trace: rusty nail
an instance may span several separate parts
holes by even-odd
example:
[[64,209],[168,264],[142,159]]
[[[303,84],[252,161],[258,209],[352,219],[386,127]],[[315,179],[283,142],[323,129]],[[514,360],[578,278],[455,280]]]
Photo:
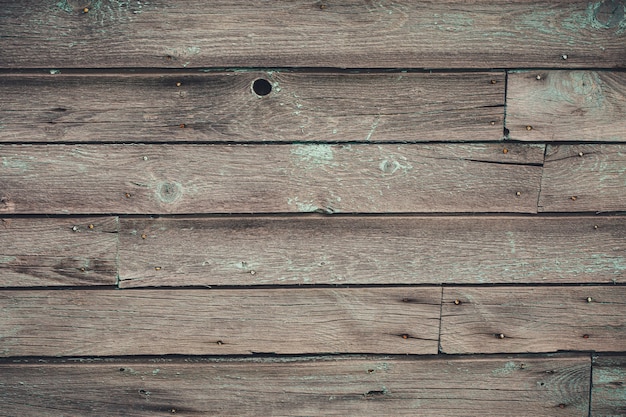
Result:
[[491,84],[496,84],[497,82],[497,80],[493,79],[491,80]]
[[177,82],[176,85],[178,87],[182,86],[181,85],[181,82]]
[[88,227],[90,229],[94,229],[94,225],[93,224],[89,224]]
[[83,9],[83,13],[88,13],[89,11],[90,10],[86,7]]
[[537,80],[541,80],[542,79],[541,75],[537,75],[536,78]]
[[583,337],[584,339],[588,339],[590,336],[588,334],[584,334]]
[[127,198],[131,198],[131,194],[127,192],[126,194],[125,192],[125,197]]
[[592,297],[587,297],[586,301],[589,303],[593,302],[592,301]]
[[598,225],[594,225],[594,229],[598,229]]
[[577,199],[577,196],[571,196],[571,200],[574,201],[578,200]]
[[147,235],[146,234],[142,234],[141,237],[142,239],[146,239],[147,237]]
[[527,124],[526,129],[527,131],[531,131],[533,128],[532,126],[528,125]]
[[490,125],[494,126],[496,123],[495,121],[490,121]]
[[162,268],[159,266],[155,267],[156,272],[157,271],[160,271]]
[[516,196],[521,196],[521,192],[517,191],[519,192],[516,192]]
[[507,148],[504,148],[503,151],[504,154],[507,154],[509,152]]
[[581,157],[585,154],[581,151],[581,152],[578,153],[578,156]]
[[564,54],[560,57],[564,60],[567,60],[568,59],[568,55],[566,54]]
[[403,334],[401,335],[403,339],[408,339],[409,337],[409,335],[407,334]]
[[456,305],[460,305],[462,303],[461,300],[457,299],[455,301],[454,299],[454,304]]
[[77,232],[79,230],[77,226],[73,226],[72,229],[72,231]]
[[501,333],[496,336],[500,339],[504,339],[505,337],[505,335]]

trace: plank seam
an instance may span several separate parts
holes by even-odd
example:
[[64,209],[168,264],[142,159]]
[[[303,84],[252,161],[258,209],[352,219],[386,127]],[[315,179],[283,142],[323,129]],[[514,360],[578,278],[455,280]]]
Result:
[[441,341],[442,327],[443,310],[444,290],[444,286],[442,283],[441,287],[441,291],[440,312],[439,322],[438,343],[438,354],[444,353],[443,352]]
[[589,407],[588,416],[591,417],[591,401],[593,401],[593,353],[592,351],[589,355]]
[[540,205],[542,189],[543,181],[545,170],[545,166],[547,153],[548,145],[544,145],[544,149],[543,162],[539,180],[538,192],[537,201],[537,212],[540,212]]

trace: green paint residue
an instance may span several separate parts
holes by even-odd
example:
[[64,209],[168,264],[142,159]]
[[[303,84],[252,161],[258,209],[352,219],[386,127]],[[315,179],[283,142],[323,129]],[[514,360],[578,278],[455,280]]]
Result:
[[2,157],[2,164],[3,168],[11,169],[15,169],[19,170],[23,172],[28,170],[30,168],[30,164],[26,162],[20,160],[16,160],[8,157]]
[[492,371],[493,375],[502,377],[503,376],[507,376],[514,372],[517,368],[517,366],[515,362],[509,361],[501,368],[496,369]]
[[14,256],[0,256],[0,264],[8,263],[12,262],[16,260],[16,257]]
[[74,8],[69,4],[67,0],[64,0],[57,2],[56,6],[60,9],[68,13],[72,13],[74,12]]

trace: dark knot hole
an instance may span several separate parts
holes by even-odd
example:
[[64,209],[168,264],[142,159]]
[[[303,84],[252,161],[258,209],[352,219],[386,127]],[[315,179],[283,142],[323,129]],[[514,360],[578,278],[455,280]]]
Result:
[[259,96],[265,96],[269,94],[272,90],[272,86],[270,82],[268,80],[264,79],[258,79],[253,82],[253,83],[252,87],[254,92]]

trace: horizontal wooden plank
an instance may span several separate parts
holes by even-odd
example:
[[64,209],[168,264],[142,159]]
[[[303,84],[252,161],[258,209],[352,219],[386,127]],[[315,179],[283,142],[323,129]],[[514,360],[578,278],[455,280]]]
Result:
[[0,272],[2,279],[0,286],[5,287],[88,285],[115,285],[117,280],[117,217],[98,217],[95,218],[59,219],[15,218],[0,219]]
[[484,288],[444,287],[442,318],[441,345],[444,353],[546,352],[567,350],[626,351],[626,287],[602,287],[498,287]]
[[596,145],[550,145],[547,149],[539,203],[539,211],[545,212],[622,211],[626,210],[626,150],[626,145]]
[[[0,78],[0,142],[86,142],[245,141],[445,141],[498,140],[502,138],[504,103],[504,73],[403,73],[389,74],[295,73],[270,71],[266,72],[231,72],[227,73],[150,75],[146,74],[91,75],[6,75]],[[258,79],[270,82],[271,93],[262,97],[255,93],[254,86]]]
[[346,145],[299,144],[295,145],[179,145],[75,145],[0,145],[3,164],[0,168],[0,213],[58,213],[62,214],[137,213],[323,212],[536,212],[544,145],[509,144],[505,154],[501,144]]
[[59,410],[72,414],[142,416],[168,415],[255,416],[331,415],[336,416],[448,416],[469,415],[492,416],[587,416],[589,395],[590,358],[580,357],[457,359],[413,359],[377,357],[349,357],[215,359],[188,358],[184,360],[158,359],[145,362],[112,360],[98,363],[34,364],[0,364],[0,395],[5,415],[58,416]]
[[565,218],[491,217],[365,217],[281,218],[243,217],[244,218],[122,219],[120,225],[120,287],[154,286],[304,284],[427,284],[454,283],[556,283],[623,282],[626,278],[626,217],[569,217]]
[[546,141],[593,141],[626,142],[626,108],[623,103],[626,92],[626,72],[588,71],[523,71],[509,73],[507,85],[507,127],[510,138],[517,140]]
[[152,290],[130,291],[107,290],[39,291],[0,291],[0,309],[4,312],[0,318],[0,356],[40,356],[164,354],[249,354],[253,352],[298,353],[332,352],[433,354],[437,352],[441,289],[436,287],[412,288],[326,289],[180,290]]
[[591,416],[613,416],[613,417],[626,416],[626,356],[603,356],[595,357],[593,361],[593,383],[591,405]]
[[288,4],[241,0],[212,2],[210,8],[201,0],[187,1],[155,0],[148,2],[134,0],[125,2],[110,0],[87,3],[68,0],[44,4],[31,0],[18,2],[4,1],[2,5],[3,49],[0,64],[2,68],[133,67],[282,67],[289,66],[378,68],[382,67],[453,68],[578,67],[625,67],[626,22],[622,0],[610,0],[592,3],[585,0],[556,0],[549,3],[537,0],[480,0],[469,2],[454,0],[420,3],[408,0],[387,1],[375,4],[352,0],[343,1],[339,4],[323,1],[297,0]]

